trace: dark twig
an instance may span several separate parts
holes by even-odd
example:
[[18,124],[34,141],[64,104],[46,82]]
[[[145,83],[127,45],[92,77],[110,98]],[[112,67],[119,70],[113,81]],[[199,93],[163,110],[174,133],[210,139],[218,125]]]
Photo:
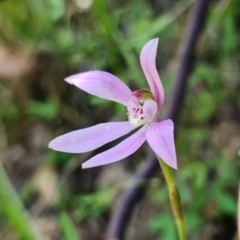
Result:
[[[205,21],[210,0],[198,0],[195,5],[194,9],[191,16],[187,30],[186,37],[183,41],[180,47],[179,56],[179,61],[180,65],[176,75],[176,80],[172,95],[172,98],[165,119],[172,119],[175,123],[179,112],[181,107],[182,107],[186,89],[187,80],[192,71],[194,64],[194,57],[197,40],[204,26]],[[143,194],[144,190],[144,186],[141,184],[144,180],[149,178],[154,175],[155,172],[158,167],[158,163],[154,155],[155,154],[151,154],[142,168],[138,171],[134,177],[134,183],[131,188],[124,191],[122,195],[118,201],[115,209],[110,220],[109,229],[108,228],[107,239],[110,240],[116,239],[120,240],[124,239],[125,231],[128,224],[133,211],[134,206],[140,199]]]

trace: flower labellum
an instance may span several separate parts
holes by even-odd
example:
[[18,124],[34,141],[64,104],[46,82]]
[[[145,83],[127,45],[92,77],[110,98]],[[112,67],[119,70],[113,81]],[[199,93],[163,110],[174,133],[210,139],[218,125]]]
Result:
[[177,169],[177,163],[173,133],[174,129],[173,123],[170,119],[159,122],[155,121],[162,108],[164,100],[164,92],[162,84],[156,68],[155,63],[158,43],[158,39],[153,39],[146,44],[143,48],[140,55],[140,62],[144,73],[149,84],[150,90],[143,89],[132,92],[121,80],[109,73],[101,71],[91,71],[74,75],[65,79],[68,83],[74,85],[87,93],[125,105],[127,108],[129,121],[121,122],[112,122],[99,124],[91,127],[74,131],[58,137],[49,143],[49,147],[57,151],[73,153],[81,153],[93,150],[105,144],[123,136],[134,130],[135,128],[140,127],[140,129],[114,147],[93,157],[81,165],[84,168],[89,168],[107,164],[118,161],[132,154],[146,141],[157,155],[168,165],[173,168]]

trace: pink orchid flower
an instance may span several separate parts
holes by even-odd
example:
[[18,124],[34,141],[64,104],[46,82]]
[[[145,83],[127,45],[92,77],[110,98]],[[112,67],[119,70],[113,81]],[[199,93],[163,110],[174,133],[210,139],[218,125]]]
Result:
[[115,76],[109,73],[101,71],[91,71],[74,75],[65,79],[68,83],[73,85],[90,94],[106,99],[120,103],[127,107],[129,121],[121,122],[111,122],[99,124],[91,127],[74,131],[58,137],[50,142],[49,147],[58,151],[72,153],[81,153],[91,151],[122,136],[127,134],[137,128],[140,127],[137,131],[114,147],[93,157],[81,165],[84,168],[90,168],[115,162],[125,158],[134,153],[146,140],[155,153],[167,164],[171,167],[177,169],[177,164],[174,140],[173,131],[174,130],[173,123],[170,119],[159,122],[155,121],[160,112],[164,101],[164,92],[162,84],[156,68],[155,62],[158,43],[158,39],[153,39],[146,44],[143,48],[140,55],[140,62],[145,75],[151,90],[144,89],[132,92],[126,85]]

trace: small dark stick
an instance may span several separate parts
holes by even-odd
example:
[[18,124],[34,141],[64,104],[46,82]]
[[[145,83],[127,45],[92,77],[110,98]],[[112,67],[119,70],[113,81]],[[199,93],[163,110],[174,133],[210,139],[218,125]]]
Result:
[[[172,94],[172,98],[170,99],[170,103],[165,119],[172,119],[176,123],[177,116],[179,115],[180,109],[183,105],[184,98],[188,79],[193,69],[195,57],[194,57],[197,40],[204,27],[209,5],[211,1],[209,0],[197,0],[188,24],[186,36],[179,48],[179,68],[176,75],[176,79]],[[159,168],[158,163],[154,154],[150,153],[145,163],[133,177],[134,183],[132,187],[124,191],[118,201],[111,217],[107,234],[107,240],[123,240],[129,221],[133,211],[134,207],[144,193],[144,187],[141,183],[146,179],[148,179],[153,176],[157,169]]]

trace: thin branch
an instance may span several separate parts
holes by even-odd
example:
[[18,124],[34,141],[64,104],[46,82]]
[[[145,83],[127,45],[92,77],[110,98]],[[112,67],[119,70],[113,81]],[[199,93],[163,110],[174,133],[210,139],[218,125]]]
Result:
[[[165,119],[172,119],[175,123],[181,108],[182,107],[186,89],[187,81],[193,69],[195,57],[194,58],[197,40],[199,36],[203,29],[205,22],[210,0],[198,0],[195,5],[194,9],[190,18],[189,23],[187,30],[186,36],[180,46],[179,56],[178,57],[180,65],[176,75],[176,80],[174,88],[173,87],[172,98]],[[107,239],[110,240],[116,239],[120,240],[124,239],[125,232],[134,208],[134,206],[140,199],[144,192],[144,187],[145,186],[141,185],[142,181],[149,178],[153,176],[157,169],[159,169],[157,161],[154,154],[151,154],[148,158],[144,166],[141,168],[139,170],[134,177],[134,183],[132,188],[126,190],[119,199],[111,217],[108,231],[107,235]]]

